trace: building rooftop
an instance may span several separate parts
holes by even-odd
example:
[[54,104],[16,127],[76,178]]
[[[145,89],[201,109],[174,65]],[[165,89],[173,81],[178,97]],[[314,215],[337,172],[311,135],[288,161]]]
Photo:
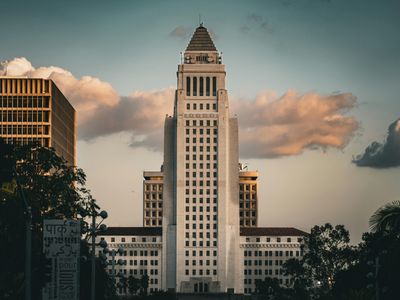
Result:
[[186,51],[217,51],[217,50],[213,42],[209,33],[206,28],[201,25],[197,27],[186,49]]
[[101,233],[102,236],[161,236],[162,234],[162,227],[108,227],[108,228],[105,233]]
[[[303,236],[308,235],[308,233],[293,227],[240,227],[240,235],[243,236]],[[100,235],[105,236],[142,236],[162,236],[162,227],[109,227],[106,232],[105,232]]]
[[301,230],[291,227],[241,227],[240,230],[240,235],[243,236],[304,236],[309,234]]

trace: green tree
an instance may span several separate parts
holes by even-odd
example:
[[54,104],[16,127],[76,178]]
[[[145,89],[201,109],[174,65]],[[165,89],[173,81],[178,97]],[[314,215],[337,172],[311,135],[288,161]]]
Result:
[[131,295],[134,294],[136,294],[139,289],[141,286],[141,280],[135,277],[131,276],[129,276],[128,279],[127,284],[128,282],[128,290]]
[[147,295],[149,283],[149,276],[146,274],[142,275],[142,276],[140,280],[141,290],[142,288],[142,293],[143,295]]
[[294,258],[287,260],[283,265],[284,275],[291,277],[291,286],[290,286],[293,297],[293,299],[302,300],[309,299],[309,290],[312,285],[310,270],[306,268],[301,260]]
[[[32,299],[40,299],[41,290],[47,279],[44,275],[44,258],[42,248],[42,227],[44,218],[71,219],[77,218],[78,213],[85,212],[90,213],[92,200],[89,192],[85,187],[86,176],[82,170],[70,165],[63,159],[57,156],[54,149],[29,145],[21,146],[6,145],[0,141],[0,244],[0,256],[4,258],[0,271],[0,299],[22,299],[24,295],[25,275],[24,271],[25,245],[25,206],[20,191],[24,193],[27,201],[32,210]],[[84,282],[91,274],[86,272],[88,262],[82,262],[81,269],[81,281]],[[87,246],[84,242],[82,252],[88,254]],[[101,273],[105,273],[104,269],[99,269],[98,278],[102,278]],[[20,185],[20,190],[17,184],[17,178]],[[101,287],[100,282],[96,286]]]
[[304,255],[301,259],[296,262],[295,260],[290,260],[284,264],[284,273],[293,278],[293,284],[291,287],[292,292],[297,295],[295,299],[306,299],[310,298],[326,299],[330,299],[337,274],[353,265],[356,260],[356,253],[354,248],[349,245],[350,240],[349,233],[343,225],[332,226],[331,224],[327,223],[321,226],[314,226],[311,230],[310,234],[304,237],[302,248]]
[[400,201],[394,201],[387,204],[377,210],[370,218],[369,222],[372,232],[395,232],[400,235]]

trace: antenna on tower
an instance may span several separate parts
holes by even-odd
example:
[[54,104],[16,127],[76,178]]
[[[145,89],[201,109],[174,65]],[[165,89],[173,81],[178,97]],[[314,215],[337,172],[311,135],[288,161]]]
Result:
[[199,14],[199,26],[202,27],[203,25],[202,18],[201,14]]

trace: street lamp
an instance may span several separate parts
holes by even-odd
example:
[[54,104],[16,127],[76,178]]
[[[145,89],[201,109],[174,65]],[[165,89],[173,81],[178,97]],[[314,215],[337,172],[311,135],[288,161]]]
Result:
[[[100,207],[96,204],[94,199],[92,199],[91,207],[91,211],[89,215],[92,219],[91,225],[88,231],[88,237],[91,237],[91,276],[91,300],[95,300],[95,265],[96,253],[95,255],[96,247],[96,234],[99,232],[103,232],[107,230],[107,226],[101,223],[109,216],[107,212],[103,210],[99,212]],[[100,241],[99,245],[104,248],[107,246],[106,242]],[[101,217],[102,219],[100,223],[96,225],[96,217]],[[87,216],[83,213],[81,213],[82,217]]]
[[115,286],[116,281],[116,277],[123,277],[125,276],[121,273],[115,274],[116,273],[115,268],[116,265],[120,265],[121,266],[126,264],[126,261],[125,261],[121,259],[116,260],[116,258],[115,258],[117,254],[121,255],[124,253],[124,249],[121,247],[117,248],[119,249],[115,249],[109,250],[106,246],[103,250],[104,255],[102,258],[105,263],[105,264],[109,265],[109,263],[107,261],[107,257],[105,254],[107,254],[111,255],[111,262],[112,270],[111,275],[114,286]]

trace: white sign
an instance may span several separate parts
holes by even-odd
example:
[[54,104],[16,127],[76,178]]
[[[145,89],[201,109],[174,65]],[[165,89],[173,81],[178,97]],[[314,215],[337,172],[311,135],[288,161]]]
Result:
[[56,257],[56,258],[63,257],[75,257],[79,256],[80,246],[80,221],[72,220],[53,220],[45,219],[43,227],[43,249],[45,254],[47,258]]
[[43,251],[46,257],[52,260],[52,267],[51,282],[47,285],[43,292],[43,299],[54,300],[75,300],[79,299],[79,269],[80,247],[80,221],[72,220],[61,220],[45,219],[43,225]]

